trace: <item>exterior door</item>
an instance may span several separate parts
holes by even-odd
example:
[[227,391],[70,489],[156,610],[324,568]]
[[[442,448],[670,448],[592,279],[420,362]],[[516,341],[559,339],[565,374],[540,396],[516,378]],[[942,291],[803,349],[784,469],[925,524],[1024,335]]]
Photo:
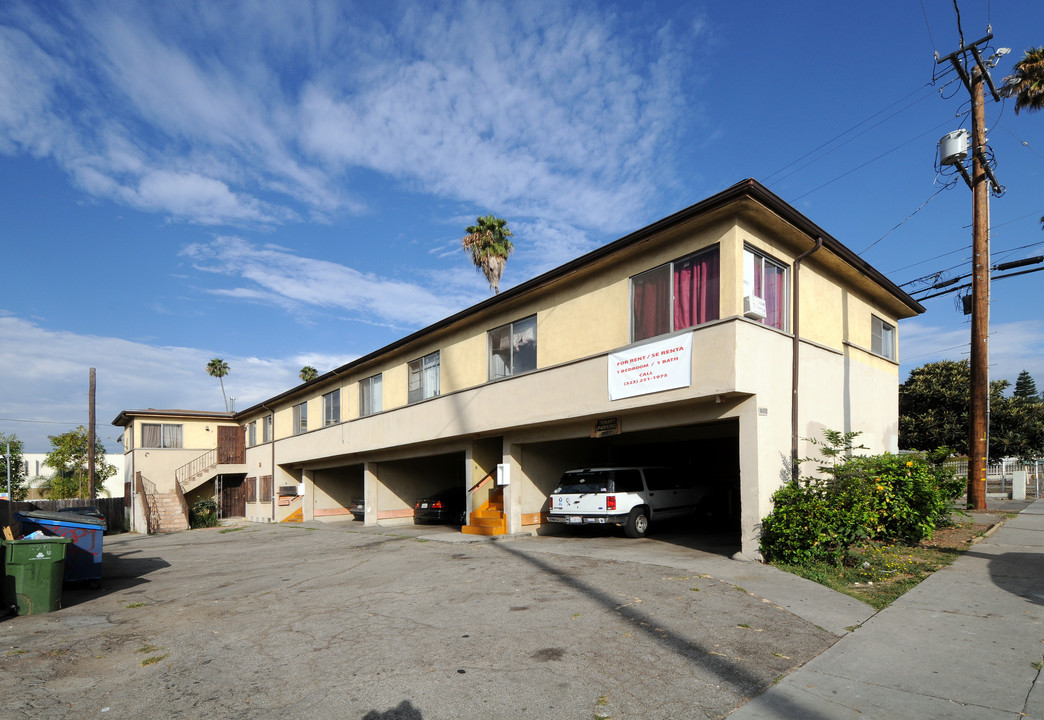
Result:
[[218,426],[218,464],[245,464],[245,428],[236,426]]
[[222,480],[220,500],[221,504],[221,517],[225,518],[232,517],[245,517],[246,493],[246,487],[243,478],[223,476]]

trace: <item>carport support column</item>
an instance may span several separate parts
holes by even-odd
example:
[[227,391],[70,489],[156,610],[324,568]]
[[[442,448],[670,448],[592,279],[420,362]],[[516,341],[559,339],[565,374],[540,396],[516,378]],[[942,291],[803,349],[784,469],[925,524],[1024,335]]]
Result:
[[[760,560],[760,519],[771,510],[770,498],[779,480],[770,472],[761,477],[760,469],[763,465],[759,456],[764,452],[770,455],[778,449],[770,443],[767,450],[762,449],[762,443],[767,443],[768,431],[762,432],[759,426],[758,396],[753,396],[739,406],[739,447],[741,560]],[[766,416],[766,427],[770,427]]]
[[522,447],[505,441],[502,462],[509,466],[510,480],[509,484],[504,487],[503,500],[506,519],[506,530],[509,535],[522,532],[522,490],[523,486],[521,464]]
[[315,488],[313,480],[313,471],[309,469],[302,469],[302,482],[304,490],[304,494],[302,498],[302,507],[303,521],[310,521],[314,519],[314,500]]
[[364,518],[364,526],[376,526],[378,523],[378,488],[379,484],[378,469],[378,463],[366,462],[363,467],[364,495],[364,505],[365,509]]

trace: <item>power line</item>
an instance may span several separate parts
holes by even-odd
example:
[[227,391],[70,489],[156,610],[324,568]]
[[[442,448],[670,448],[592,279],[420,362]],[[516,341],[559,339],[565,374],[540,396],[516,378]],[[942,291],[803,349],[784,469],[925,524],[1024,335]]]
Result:
[[926,9],[924,5],[924,0],[921,0],[921,7],[924,18],[928,32],[933,51],[937,55],[938,53],[932,33]]
[[896,146],[889,150],[884,152],[873,158],[862,163],[848,171],[812,189],[793,199],[793,203],[845,177],[850,174],[867,166],[899,150],[929,134],[937,131],[941,128],[950,124],[948,120],[926,131],[904,143]]
[[67,425],[74,425],[83,424],[83,420],[77,421],[59,421],[37,420],[24,419],[6,418],[0,418],[0,422],[32,423],[44,424]]
[[916,359],[933,355],[951,350],[964,348],[968,347],[968,343],[963,343],[959,345],[935,350],[927,353],[923,353],[919,355],[903,358],[903,362],[905,362]]
[[895,230],[904,224],[909,220],[928,204],[933,199],[945,190],[953,186],[953,183],[946,183],[941,187],[908,216],[894,226],[883,235],[857,254],[861,255],[872,248]]
[[[899,284],[899,288],[930,280],[936,281],[946,273],[966,264],[969,258],[965,257],[959,263]],[[956,253],[970,250],[970,244],[955,250],[894,270],[889,271],[885,274],[890,274]],[[999,258],[1008,256],[1015,252],[1044,244],[1044,240],[996,251],[995,255]],[[966,275],[957,278],[966,277]]]
[[[934,84],[935,80],[933,79],[867,117],[825,142],[765,177],[766,182],[803,160],[835,142],[895,106]],[[779,179],[780,182],[802,169],[828,155],[835,150],[845,145],[886,121],[915,105],[930,96],[930,93],[900,109],[868,128],[797,169]],[[940,91],[957,80],[959,78],[953,78],[939,89]]]
[[998,127],[1011,135],[1024,147],[1041,157],[1044,158],[1042,154],[1034,148],[1030,146],[1028,142],[1016,135],[1010,130],[1006,126],[1002,126],[994,124],[994,129],[998,128]]

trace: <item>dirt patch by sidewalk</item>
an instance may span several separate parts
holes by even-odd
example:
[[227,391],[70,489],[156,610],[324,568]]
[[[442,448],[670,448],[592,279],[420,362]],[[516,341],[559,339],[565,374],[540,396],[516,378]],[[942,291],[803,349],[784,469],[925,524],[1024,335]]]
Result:
[[926,548],[953,549],[958,550],[967,548],[972,542],[981,537],[992,528],[1004,520],[1003,516],[999,517],[995,514],[975,512],[969,512],[969,516],[966,521],[954,526],[936,529],[931,539],[922,541],[919,545]]

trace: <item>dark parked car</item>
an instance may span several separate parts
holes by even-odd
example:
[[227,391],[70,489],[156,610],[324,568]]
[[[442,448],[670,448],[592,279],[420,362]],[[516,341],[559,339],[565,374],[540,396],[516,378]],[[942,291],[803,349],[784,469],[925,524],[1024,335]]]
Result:
[[349,509],[353,516],[354,520],[358,520],[360,521],[364,520],[365,507],[365,503],[363,499],[360,498],[351,500]]
[[90,516],[101,520],[106,523],[103,532],[107,531],[107,521],[103,513],[95,506],[80,506],[76,507],[59,508],[57,512],[72,513]]
[[415,523],[445,523],[457,525],[463,525],[466,521],[466,507],[464,490],[457,488],[443,490],[430,496],[419,498],[415,501],[414,517]]

